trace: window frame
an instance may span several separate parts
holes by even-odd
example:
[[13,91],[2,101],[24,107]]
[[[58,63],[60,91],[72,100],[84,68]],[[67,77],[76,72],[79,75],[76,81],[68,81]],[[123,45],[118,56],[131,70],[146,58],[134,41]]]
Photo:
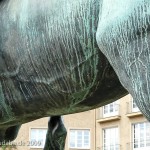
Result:
[[[119,100],[118,100],[114,102],[113,102],[102,107],[102,110],[103,118],[114,116],[118,115],[119,113]],[[110,112],[111,111],[110,108],[111,110],[110,106],[113,105],[113,112]],[[106,114],[105,112],[106,108],[104,107],[108,107],[108,111]],[[116,109],[117,109],[117,110],[116,111]]]
[[[140,111],[134,100],[132,96],[131,97],[131,108],[132,112],[139,112]],[[134,107],[135,106],[137,107]]]
[[[111,144],[109,145],[107,146],[107,143],[105,148],[105,143],[104,141],[108,140],[108,139],[103,137],[105,136],[106,137],[104,134],[104,131],[109,129],[112,130],[110,129],[115,129],[116,128],[118,133],[116,134],[115,135],[119,134],[118,135],[118,136],[115,141],[117,141],[117,145],[116,143],[112,145],[115,145],[115,148],[121,144],[119,144],[120,140],[120,137],[119,139],[120,135],[120,130],[119,126],[111,126],[113,127],[102,128],[102,140],[103,146],[102,144],[102,149],[105,150],[106,146],[107,148],[108,146],[108,150],[111,150],[110,146],[111,148]],[[120,148],[119,146],[117,150],[121,149]],[[110,140],[109,138],[109,142],[110,143],[111,143]],[[112,136],[114,139],[114,135]],[[117,140],[117,138],[118,138],[118,139]]]
[[[68,133],[68,148],[71,149],[90,149],[91,145],[91,129],[87,128],[69,128],[68,131],[69,135]],[[84,142],[83,138],[84,140],[84,136],[83,131],[84,131],[88,130],[89,131],[89,135],[88,140],[89,142],[87,147],[85,147],[83,146],[84,144],[83,140]],[[77,144],[78,144],[77,139],[77,131],[78,131],[81,130],[82,131],[82,147],[78,147]],[[71,130],[75,131],[76,132],[75,135],[75,146],[73,147],[70,145],[71,139],[70,140],[71,136],[70,133],[71,135]]]
[[[34,143],[32,143],[31,137],[31,133],[32,129],[41,130],[46,130],[46,133],[47,133],[48,128],[46,127],[30,127],[29,130],[29,137],[28,146],[32,149],[37,149],[35,148],[42,149],[44,148],[44,145],[41,145],[40,147],[40,143],[37,143],[40,141],[36,141],[35,145]],[[46,135],[45,133],[45,137],[44,139],[46,142]],[[37,137],[38,137],[38,136],[37,135]],[[44,136],[43,135],[43,137],[44,137]],[[36,140],[37,140],[37,139],[36,138]],[[44,143],[45,143],[45,142],[44,141]],[[38,146],[38,144],[39,144],[39,145]]]
[[[146,121],[143,122],[135,122],[135,123],[130,124],[132,125],[132,148],[133,150],[149,150],[150,149],[150,142],[148,143],[149,144],[149,146],[147,146],[147,140],[146,139],[147,139],[147,128],[145,128],[147,126],[147,123],[149,123],[149,126],[150,126],[150,123]],[[143,132],[140,132],[140,131],[136,132],[136,134],[138,134],[137,143],[138,144],[138,147],[137,148],[135,148],[135,141],[136,139],[134,137],[136,136],[137,137],[135,134],[135,125],[138,125],[138,130],[141,128],[139,127],[140,126],[140,124],[144,124],[144,132],[143,133],[144,133],[143,143],[144,143],[144,147],[142,147],[140,144],[142,143],[140,143],[141,142],[141,135],[140,134]],[[149,134],[149,138],[150,138],[150,134]],[[150,130],[150,127],[149,127],[149,130]],[[149,131],[148,133],[150,133]]]

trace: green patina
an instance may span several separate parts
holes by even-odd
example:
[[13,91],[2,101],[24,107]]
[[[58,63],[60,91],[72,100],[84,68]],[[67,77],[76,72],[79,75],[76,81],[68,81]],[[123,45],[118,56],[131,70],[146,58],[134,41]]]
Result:
[[0,105],[1,110],[0,108],[1,114],[1,118],[3,119],[0,119],[2,122],[8,122],[14,119],[14,116],[15,118],[13,111],[12,113],[12,109],[10,105],[6,104],[6,102],[3,91],[3,88],[0,82],[0,101],[1,107]]
[[[10,121],[14,120],[15,124],[27,122],[39,117],[51,115],[61,115],[67,113],[75,113],[80,111],[87,110],[106,104],[126,94],[126,91],[119,82],[119,78],[123,84],[133,95],[136,100],[138,105],[148,118],[150,113],[147,103],[150,94],[149,81],[150,76],[148,70],[150,70],[149,65],[150,61],[147,57],[149,53],[150,42],[149,41],[149,29],[150,23],[149,16],[150,0],[83,0],[31,0],[9,0],[0,2],[0,86],[1,120],[1,124],[8,122],[6,126],[10,125]],[[59,128],[55,134],[59,136],[54,136],[52,132],[54,128],[50,127],[48,133],[47,142],[45,146],[45,150],[63,150],[65,138],[65,128],[58,119]],[[104,56],[101,51],[104,53],[107,59]],[[113,66],[114,70],[110,67]]]

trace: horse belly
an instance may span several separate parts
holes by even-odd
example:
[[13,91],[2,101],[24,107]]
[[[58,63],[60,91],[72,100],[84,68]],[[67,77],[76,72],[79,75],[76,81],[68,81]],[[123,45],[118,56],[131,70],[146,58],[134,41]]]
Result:
[[[40,2],[30,1],[22,1],[18,4],[16,0],[7,5],[5,4],[3,8],[1,6],[0,27],[0,38],[1,54],[0,60],[4,65],[1,66],[0,72],[1,90],[2,102],[4,103],[2,107],[2,113],[6,116],[4,120],[8,118],[12,121],[14,117],[24,115],[26,119],[34,114],[40,117],[44,115],[56,115],[66,113],[74,112],[74,108],[77,104],[85,99],[92,94],[91,89],[97,86],[98,82],[97,83],[98,75],[103,75],[103,70],[99,73],[97,68],[99,64],[99,50],[96,41],[95,36],[98,19],[99,9],[99,2],[96,0],[89,0],[74,2],[70,4],[69,0],[62,4],[62,8],[54,7],[48,7],[49,3],[38,5]],[[35,8],[30,6],[35,2]]]

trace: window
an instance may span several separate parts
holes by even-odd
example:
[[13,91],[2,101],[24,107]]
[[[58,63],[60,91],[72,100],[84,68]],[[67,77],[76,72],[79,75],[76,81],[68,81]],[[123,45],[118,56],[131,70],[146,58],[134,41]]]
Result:
[[119,111],[119,104],[118,106],[119,101],[116,101],[107,105],[103,106],[103,117],[108,117],[118,115]]
[[140,111],[135,102],[133,99],[133,97],[131,103],[132,101],[132,112],[136,112]]
[[111,128],[103,129],[103,150],[119,150],[119,147],[120,149],[118,142],[119,144],[119,142],[118,127],[114,127],[116,128]]
[[30,143],[29,144],[31,148],[44,148],[44,146],[46,138],[47,129],[41,128],[31,128],[30,133]]
[[132,125],[133,127],[133,149],[136,150],[149,150],[150,148],[150,123],[148,122],[145,122],[141,123],[137,123]]
[[72,148],[86,149],[90,149],[90,130],[84,129],[86,130],[80,130],[72,129],[70,130],[69,143],[69,147]]

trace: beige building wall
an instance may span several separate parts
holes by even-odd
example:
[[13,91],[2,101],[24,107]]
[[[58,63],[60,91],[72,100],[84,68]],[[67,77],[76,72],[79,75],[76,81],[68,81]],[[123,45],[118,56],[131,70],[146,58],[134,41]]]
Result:
[[20,150],[41,150],[38,148],[32,148],[30,147],[32,143],[30,143],[30,132],[31,128],[45,129],[46,128],[47,130],[48,120],[50,118],[44,118],[40,119],[33,121],[29,123],[24,124],[22,125],[16,140],[13,142],[17,145],[17,149]]
[[[132,96],[128,95],[123,98],[119,100],[119,112],[117,115],[109,117],[103,117],[102,114],[102,108],[99,108],[95,110],[91,110],[86,112],[68,115],[64,116],[64,123],[68,132],[66,143],[65,150],[78,150],[76,149],[69,149],[69,133],[70,129],[89,129],[90,131],[90,149],[88,150],[102,150],[103,144],[103,129],[108,128],[114,127],[118,127],[119,129],[119,138],[120,150],[133,150],[126,147],[132,142],[132,124],[134,123],[143,122],[147,121],[140,112],[136,112],[134,113],[130,111],[129,106],[131,99],[131,97]],[[19,132],[19,134],[16,140],[17,145],[21,142],[26,143],[23,145],[18,146],[18,150],[41,150],[37,148],[32,149],[29,145],[30,137],[30,129],[33,128],[47,128],[48,118],[44,118],[22,125],[22,126]]]
[[[95,110],[91,110],[86,112],[80,113],[75,114],[67,115],[63,117],[65,126],[67,130],[68,134],[67,134],[65,150],[70,150],[68,145],[69,135],[69,130],[72,129],[89,129],[90,131],[90,137],[91,141],[95,141],[95,133],[96,127],[95,129],[96,123],[96,122],[94,118],[95,114]],[[23,124],[19,132],[17,139],[13,142],[19,146],[17,146],[18,150],[41,150],[38,148],[30,148],[29,141],[30,143],[30,129],[33,128],[39,128],[37,129],[43,128],[47,128],[48,118],[43,118],[29,123]],[[90,150],[94,150],[95,143],[93,142],[91,142],[90,146],[91,146]],[[73,150],[77,150],[75,149],[70,149]],[[82,150],[84,150],[83,148]]]
[[[105,118],[100,117],[101,111],[100,109],[97,109],[97,116],[96,133],[96,144],[97,150],[102,150],[103,144],[103,129],[115,127],[118,127],[119,131],[119,136],[120,150],[130,150],[132,149],[127,149],[127,144],[129,144],[131,143],[133,138],[132,137],[132,124],[135,123],[143,122],[147,121],[140,112],[136,112],[134,113],[129,110],[130,109],[128,103],[129,105],[132,99],[130,95],[127,95],[119,100],[119,112],[117,115],[110,117]],[[131,108],[131,105],[130,106]]]
[[[90,110],[92,111],[88,111],[80,113],[68,115],[64,116],[64,123],[67,130],[68,135],[67,136],[65,150],[80,150],[78,149],[69,149],[69,130],[72,129],[89,129],[90,131],[90,138],[91,142],[90,145],[90,149],[93,150],[95,149],[95,134],[96,130],[95,126],[96,128],[95,114],[95,110]],[[83,149],[81,150],[85,150],[87,149]]]

